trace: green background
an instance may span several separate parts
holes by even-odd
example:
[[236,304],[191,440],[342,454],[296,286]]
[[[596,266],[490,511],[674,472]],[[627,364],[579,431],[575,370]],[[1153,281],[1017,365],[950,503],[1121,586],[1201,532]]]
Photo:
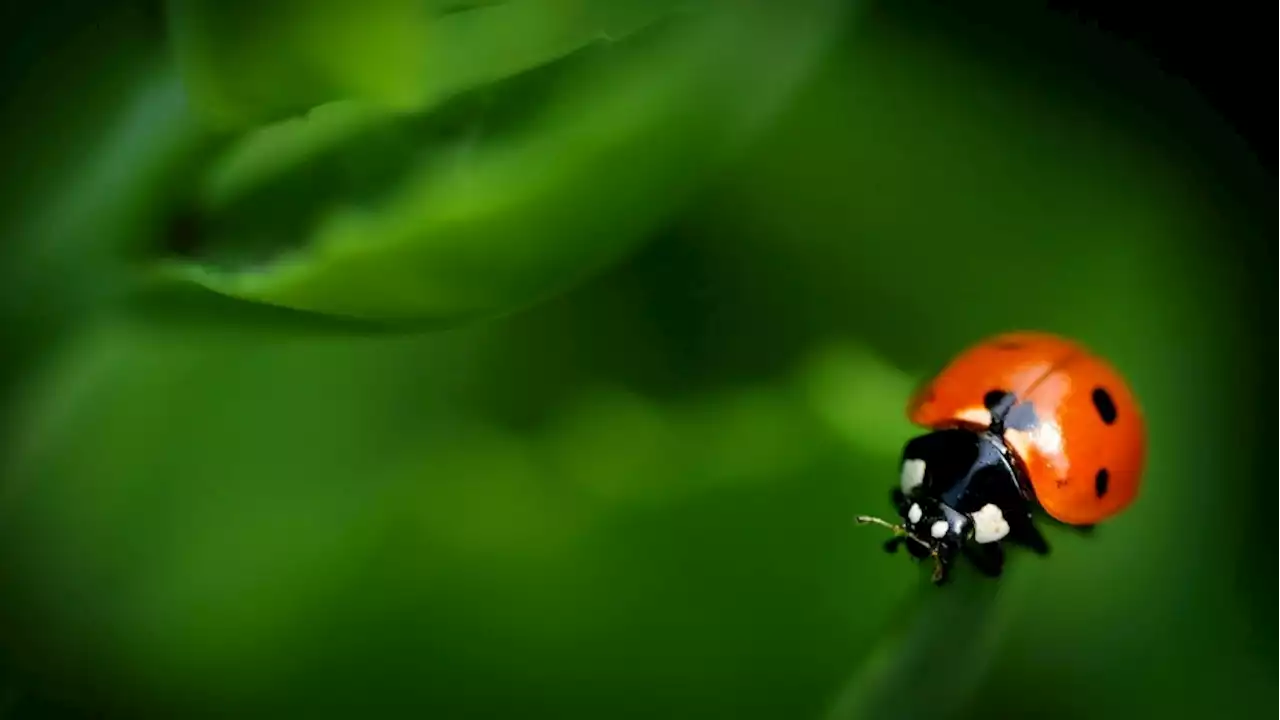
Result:
[[[1030,9],[991,8],[991,24],[969,24],[925,1],[862,5],[847,13],[807,0],[783,22],[760,9],[760,24],[688,41],[717,62],[666,65],[661,44],[697,11],[500,83],[474,159],[475,115],[448,106],[387,134],[372,133],[208,222],[200,249],[236,272],[324,235],[313,213],[358,198],[370,236],[404,238],[414,251],[382,261],[337,257],[338,273],[292,296],[419,323],[408,330],[220,299],[189,284],[207,268],[175,253],[172,228],[229,136],[204,125],[174,62],[168,12],[146,3],[88,10],[63,1],[13,13],[6,25],[2,270],[4,447],[0,513],[0,622],[5,708],[15,716],[190,715],[673,718],[1086,718],[1268,716],[1278,666],[1270,653],[1274,506],[1269,360],[1271,229],[1260,220],[1267,176],[1198,97],[1126,48]],[[1150,432],[1148,470],[1139,502],[1088,537],[1049,527],[1051,557],[1016,555],[999,583],[964,575],[943,591],[928,585],[927,570],[881,552],[879,531],[853,526],[855,512],[886,513],[901,445],[913,432],[902,411],[911,388],[967,343],[1015,327],[1073,335],[1115,361],[1141,397]],[[378,67],[289,86],[294,95],[235,106],[218,121],[263,124],[338,92],[412,103],[415,75],[382,77]],[[464,180],[481,210],[447,222],[366,198],[399,185],[407,153],[423,145],[455,159],[458,176],[432,166],[430,199],[450,198]],[[275,64],[271,49],[236,61],[261,64],[258,84],[308,71]],[[425,267],[423,295],[388,293],[408,268]],[[179,281],[153,273],[156,259],[179,263]],[[530,119],[524,103],[559,108]],[[561,101],[537,89],[546,72]]]

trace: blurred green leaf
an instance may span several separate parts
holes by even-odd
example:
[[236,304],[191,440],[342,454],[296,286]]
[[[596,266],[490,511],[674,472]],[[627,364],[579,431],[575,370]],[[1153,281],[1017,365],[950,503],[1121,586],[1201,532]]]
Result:
[[219,125],[236,127],[295,113],[331,100],[359,96],[389,108],[407,109],[417,106],[422,100],[428,66],[421,62],[423,48],[431,42],[429,6],[420,0],[364,0],[358,4],[339,0],[273,0],[250,2],[239,0],[169,0],[168,13],[172,42],[186,82],[199,110]]
[[892,717],[910,718],[925,717],[941,720],[965,716],[972,696],[998,651],[1002,635],[1017,613],[1018,601],[1025,593],[1019,591],[1037,568],[1017,566],[998,580],[980,577],[966,566],[958,566],[954,581],[939,589],[922,575],[917,595],[902,605],[876,645],[832,705],[826,720],[855,720]]
[[444,3],[419,0],[366,0],[357,4],[340,0],[269,0],[262,2],[195,0],[169,0],[169,24],[175,51],[198,110],[218,127],[245,127],[299,113],[328,102],[347,100],[365,101],[384,111],[420,111],[455,92],[534,68],[596,41],[621,38],[666,11],[667,2],[611,2],[607,0],[525,0],[507,3],[468,2]]
[[460,9],[457,2],[449,4],[451,11],[433,19],[431,40],[423,49],[426,76],[425,103],[433,104],[456,93],[497,81],[531,70],[592,45],[618,42],[676,12],[690,13],[710,4],[705,0],[482,0]]
[[162,59],[162,36],[148,29],[139,13],[117,6],[97,6],[76,20],[92,24],[92,33],[74,32],[75,23],[50,22],[45,37],[22,38],[33,46],[13,48],[16,58],[33,51],[38,54],[16,72],[9,68],[0,117],[0,154],[6,161],[0,179],[0,338],[7,357],[28,351],[33,339],[27,331],[43,333],[43,326],[59,325],[68,306],[82,306],[78,296],[105,283],[104,266],[119,260],[119,247],[137,240],[137,218],[155,211],[156,187],[173,181],[174,159],[189,142],[189,126],[180,120],[183,97]]
[[[345,317],[397,321],[436,320],[504,312],[554,292],[626,252],[685,200],[730,152],[755,135],[803,79],[835,34],[844,5],[834,0],[807,0],[788,6],[754,1],[727,1],[671,18],[623,41],[599,43],[553,65],[468,92],[434,112],[418,115],[389,114],[368,101],[343,101],[247,135],[210,169],[182,215],[181,237],[167,237],[186,251],[159,264],[153,277],[161,287],[192,284],[243,300]],[[632,27],[648,15],[631,13],[583,27]],[[461,18],[505,11],[505,5],[446,16]],[[493,72],[476,70],[474,81],[492,78]]]
[[[163,222],[184,181],[217,149],[191,120],[183,89],[169,66],[149,47],[126,35],[133,62],[126,80],[115,77],[109,92],[94,105],[89,117],[60,132],[27,162],[52,175],[52,189],[11,205],[4,218],[4,246],[0,251],[0,335],[12,376],[0,370],[0,394],[9,383],[22,385],[21,373],[88,316],[112,312],[121,296],[132,289],[133,269],[128,259]],[[81,110],[67,107],[66,114]]]

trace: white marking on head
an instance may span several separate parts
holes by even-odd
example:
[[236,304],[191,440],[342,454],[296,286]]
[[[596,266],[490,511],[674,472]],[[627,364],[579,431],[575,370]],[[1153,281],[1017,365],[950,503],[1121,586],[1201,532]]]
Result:
[[950,527],[947,521],[943,520],[939,520],[934,522],[930,529],[930,533],[933,538],[938,539],[945,537]]
[[909,494],[923,483],[926,468],[926,464],[924,460],[916,459],[907,459],[902,464],[900,481],[902,492]]
[[923,512],[919,505],[913,503],[909,509],[907,516],[909,521],[914,524],[919,522],[923,516]]
[[974,539],[979,545],[998,541],[1004,538],[1010,532],[1010,527],[999,508],[993,504],[987,504],[972,515],[974,526]]

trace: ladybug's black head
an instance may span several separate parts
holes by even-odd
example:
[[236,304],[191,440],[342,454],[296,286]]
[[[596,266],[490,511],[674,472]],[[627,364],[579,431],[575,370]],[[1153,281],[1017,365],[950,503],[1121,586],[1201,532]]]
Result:
[[897,495],[901,523],[893,524],[879,518],[859,515],[858,522],[877,524],[892,530],[896,536],[885,546],[889,550],[896,550],[899,545],[905,544],[911,554],[918,559],[932,558],[935,563],[934,582],[941,582],[945,579],[946,569],[972,534],[972,519],[932,496],[920,495],[910,498],[898,492]]
[[960,548],[970,531],[970,518],[931,496],[919,496],[915,498],[905,499],[898,508],[902,519],[902,526],[908,535],[916,538],[918,542],[911,543],[913,554],[918,555],[927,548],[923,555],[938,554],[952,555]]
[[1001,438],[990,432],[963,428],[937,430],[913,439],[904,448],[898,486],[894,492],[894,506],[902,521],[896,524],[861,515],[859,522],[878,524],[893,531],[896,536],[886,547],[892,551],[904,543],[915,558],[934,558],[936,565],[935,581],[945,575],[945,567],[970,541],[979,545],[1000,541],[1009,531],[1005,512],[1023,507],[1019,479]]

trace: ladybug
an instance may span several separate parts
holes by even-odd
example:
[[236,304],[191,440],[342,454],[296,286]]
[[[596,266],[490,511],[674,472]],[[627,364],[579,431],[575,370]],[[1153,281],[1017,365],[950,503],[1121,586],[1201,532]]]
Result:
[[914,557],[934,559],[934,583],[945,583],[954,560],[964,554],[984,575],[999,576],[1004,564],[1004,543],[1014,543],[1040,554],[1048,553],[1048,545],[1032,521],[1036,507],[1061,524],[1087,529],[1125,510],[1136,498],[1145,461],[1145,423],[1131,388],[1110,364],[1076,342],[1044,332],[1012,332],[991,337],[963,351],[908,401],[908,419],[930,431],[907,442],[903,450],[899,482],[892,499],[902,521],[896,524],[875,517],[859,516],[857,521],[885,526],[896,534],[885,546],[891,553],[904,543]]

